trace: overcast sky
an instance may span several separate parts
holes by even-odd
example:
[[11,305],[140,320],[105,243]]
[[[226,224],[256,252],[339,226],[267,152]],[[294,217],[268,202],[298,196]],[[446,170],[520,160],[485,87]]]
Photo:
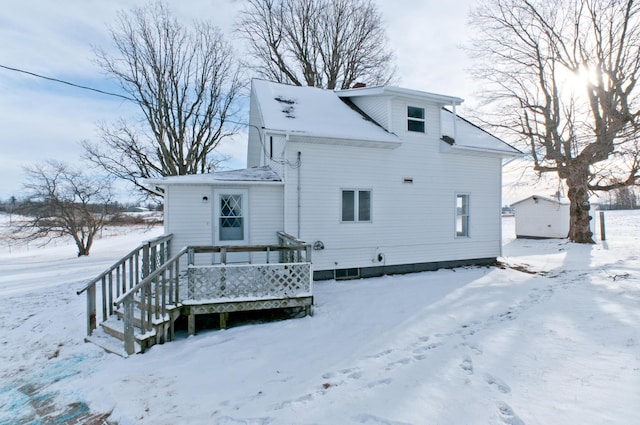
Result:
[[[0,68],[0,199],[5,200],[14,195],[21,197],[21,186],[24,181],[23,166],[51,159],[61,160],[71,163],[78,161],[81,150],[78,144],[83,140],[97,140],[96,123],[100,121],[111,122],[122,116],[130,116],[136,112],[133,105],[118,99],[13,72]],[[23,0],[4,3],[0,18],[0,64],[88,86],[113,91],[115,87],[95,64],[92,45],[110,49],[107,26],[114,22],[117,11],[145,4],[143,0]],[[391,47],[396,51],[399,86],[465,98],[461,113],[474,104],[474,83],[468,75],[469,58],[459,47],[469,41],[468,15],[476,0],[458,0],[451,2],[436,0],[376,0],[386,23]],[[195,18],[210,20],[230,36],[237,11],[242,7],[242,0],[168,0],[168,4],[175,15],[185,23]],[[230,168],[245,167],[246,134],[242,133],[222,146],[222,151],[233,158],[226,166]]]

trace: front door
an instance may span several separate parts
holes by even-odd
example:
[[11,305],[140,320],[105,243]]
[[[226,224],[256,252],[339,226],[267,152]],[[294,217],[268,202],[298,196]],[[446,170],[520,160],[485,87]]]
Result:
[[[214,222],[214,239],[216,245],[248,245],[248,191],[245,189],[236,189],[234,190],[224,190],[217,191],[215,196],[216,202]],[[249,262],[249,253],[229,253],[227,256],[227,263]],[[215,261],[219,261],[218,255]]]

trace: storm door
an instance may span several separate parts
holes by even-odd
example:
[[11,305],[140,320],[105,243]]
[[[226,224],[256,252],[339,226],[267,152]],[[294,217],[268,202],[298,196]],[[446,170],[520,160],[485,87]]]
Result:
[[[245,189],[235,189],[237,190],[219,191],[215,195],[216,202],[214,222],[214,239],[216,245],[227,245],[232,246],[248,244],[248,191]],[[240,262],[248,262],[249,258],[248,253],[231,253],[227,255],[227,263]]]

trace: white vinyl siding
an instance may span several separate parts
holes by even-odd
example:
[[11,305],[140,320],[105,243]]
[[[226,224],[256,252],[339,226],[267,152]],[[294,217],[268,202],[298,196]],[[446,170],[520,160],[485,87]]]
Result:
[[263,128],[262,120],[259,109],[258,103],[253,96],[251,96],[250,107],[250,125],[248,129],[247,158],[247,166],[248,168],[264,165],[263,150],[264,152],[262,137],[264,137],[263,132],[258,129]]
[[351,98],[352,102],[366,114],[376,122],[388,131],[394,131],[390,126],[389,105],[388,98],[370,97],[364,97],[355,97]]
[[[216,191],[220,189],[227,194],[233,192],[234,188],[225,187],[216,189],[208,185],[173,185],[168,187],[165,196],[165,233],[173,234],[171,248],[174,253],[186,245],[214,245],[218,242],[214,241],[217,230],[217,225],[215,219],[214,208],[218,208],[215,197]],[[278,243],[277,232],[284,230],[283,185],[279,184],[262,185],[237,187],[237,189],[248,191],[247,205],[249,209],[245,214],[246,219],[245,236],[250,244],[266,245]]]
[[[377,266],[496,257],[500,255],[501,158],[439,153],[438,139],[431,132],[425,144],[424,137],[404,140],[402,146],[392,150],[361,147],[328,145],[294,142],[289,145],[288,161],[295,164],[297,152],[301,152],[300,168],[288,170],[291,183],[286,186],[286,214],[285,231],[297,236],[298,191],[297,186],[297,173],[301,172],[300,201],[300,238],[311,243],[321,241],[325,249],[313,252],[314,270],[330,270]],[[371,203],[372,221],[366,225],[341,225],[342,189],[365,188],[372,191]],[[452,225],[456,193],[473,193],[473,213],[469,218],[469,228],[473,230],[473,238],[456,238]],[[406,119],[405,107],[396,108],[398,121],[404,123]],[[414,179],[412,184],[403,183],[406,177]],[[382,254],[384,260],[379,263],[377,254]],[[327,164],[332,164],[331,172],[327,172]],[[427,111],[427,120],[431,116],[430,107]]]

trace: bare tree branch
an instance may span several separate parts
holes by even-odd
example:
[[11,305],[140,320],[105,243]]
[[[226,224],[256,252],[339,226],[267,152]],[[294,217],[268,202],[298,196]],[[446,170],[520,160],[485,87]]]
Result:
[[356,82],[382,86],[393,80],[395,72],[393,64],[394,55],[389,48],[381,17],[373,0],[247,0],[245,9],[241,11],[236,30],[248,43],[250,56],[254,59],[248,64],[262,77],[284,83],[330,88],[349,88]]
[[638,160],[640,153],[637,141],[640,112],[639,95],[636,85],[640,72],[640,6],[632,0],[486,0],[472,13],[472,21],[479,32],[471,49],[476,60],[475,75],[488,83],[484,96],[488,104],[498,109],[493,122],[509,130],[528,146],[538,172],[555,172],[567,185],[571,203],[570,240],[577,242],[592,242],[589,226],[589,191],[610,190],[639,183],[640,179]]
[[143,191],[148,189],[141,183],[141,179],[153,177],[205,173],[218,162],[213,154],[220,142],[237,131],[237,127],[229,122],[235,112],[234,105],[242,86],[231,48],[217,28],[206,22],[196,22],[186,27],[174,18],[164,3],[154,3],[142,8],[134,9],[128,13],[121,12],[115,26],[110,29],[112,42],[118,54],[98,48],[95,49],[98,64],[117,81],[123,90],[138,103],[142,117],[137,126],[124,120],[113,124],[101,124],[98,128],[101,138],[101,144],[84,142],[85,157],[116,177],[127,180]]
[[113,200],[110,178],[90,176],[61,162],[49,161],[43,164],[35,165],[25,168],[28,180],[24,185],[27,197],[22,207],[29,210],[28,218],[20,223],[13,234],[14,239],[39,240],[45,244],[56,238],[70,236],[74,241],[78,250],[78,256],[88,256],[96,234],[105,226],[109,212],[108,208]]

